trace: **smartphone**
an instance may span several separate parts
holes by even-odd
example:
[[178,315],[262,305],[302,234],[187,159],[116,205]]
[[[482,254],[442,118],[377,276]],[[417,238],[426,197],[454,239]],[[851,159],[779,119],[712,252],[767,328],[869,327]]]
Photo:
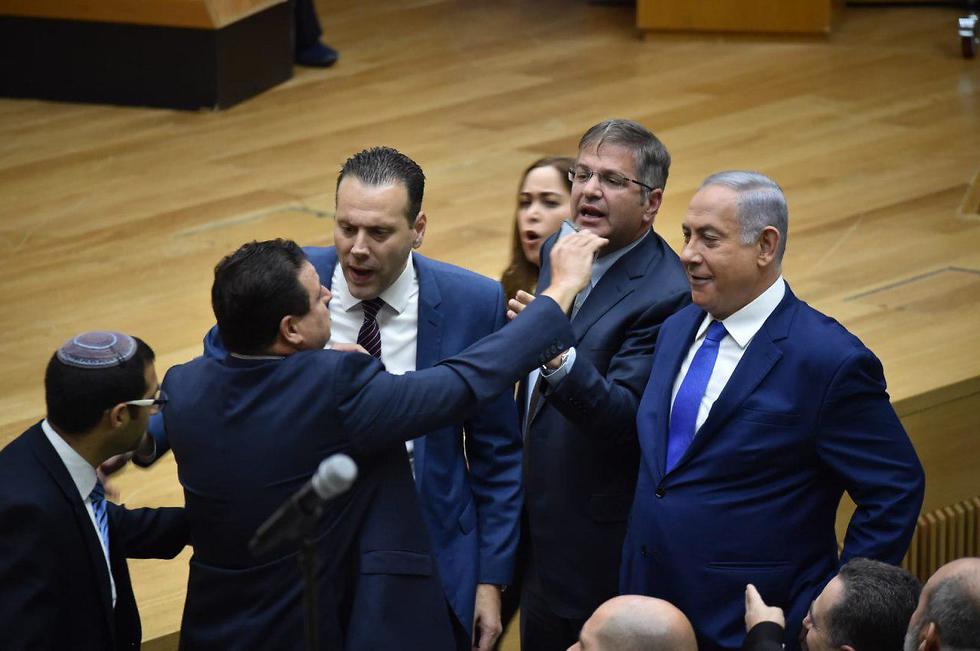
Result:
[[[567,219],[562,221],[556,241],[568,235],[581,231],[583,229]],[[598,258],[598,251],[594,254],[593,261]]]
[[582,229],[576,225],[570,220],[567,219],[562,221],[557,239],[561,239],[561,238],[579,231]]

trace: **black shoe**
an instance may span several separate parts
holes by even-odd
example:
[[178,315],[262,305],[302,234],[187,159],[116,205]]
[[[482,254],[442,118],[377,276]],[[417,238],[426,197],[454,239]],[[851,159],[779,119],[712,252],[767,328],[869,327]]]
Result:
[[310,67],[319,67],[324,68],[332,66],[339,59],[339,53],[334,49],[317,41],[315,44],[296,54],[295,58],[295,62],[299,65]]

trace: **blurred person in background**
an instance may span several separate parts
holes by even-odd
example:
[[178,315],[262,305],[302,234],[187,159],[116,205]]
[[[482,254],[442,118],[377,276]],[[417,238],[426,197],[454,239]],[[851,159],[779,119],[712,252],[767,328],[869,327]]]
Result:
[[533,292],[537,282],[540,265],[540,248],[547,238],[559,229],[561,222],[571,217],[571,182],[568,178],[568,171],[574,164],[574,159],[567,157],[545,157],[535,161],[524,171],[519,185],[513,232],[510,262],[502,274],[501,281],[506,299],[513,298],[518,290]]

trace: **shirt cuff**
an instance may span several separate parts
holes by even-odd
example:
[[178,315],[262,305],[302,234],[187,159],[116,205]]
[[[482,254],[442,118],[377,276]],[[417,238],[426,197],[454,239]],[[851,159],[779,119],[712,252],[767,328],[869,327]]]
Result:
[[541,377],[553,390],[571,371],[576,358],[576,349],[573,347],[568,349],[563,362],[558,368],[554,370],[541,366]]
[[756,624],[748,633],[742,649],[759,649],[761,650],[779,648],[783,647],[782,640],[784,633],[784,629],[775,622],[769,621],[764,621]]

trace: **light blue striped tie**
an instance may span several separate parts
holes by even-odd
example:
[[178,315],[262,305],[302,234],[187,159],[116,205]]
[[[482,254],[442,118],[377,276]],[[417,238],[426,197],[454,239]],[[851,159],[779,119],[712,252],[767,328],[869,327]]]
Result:
[[105,501],[104,488],[101,482],[97,481],[89,496],[91,501],[95,517],[95,521],[99,531],[104,547],[106,559],[109,555],[109,534],[106,503]]

